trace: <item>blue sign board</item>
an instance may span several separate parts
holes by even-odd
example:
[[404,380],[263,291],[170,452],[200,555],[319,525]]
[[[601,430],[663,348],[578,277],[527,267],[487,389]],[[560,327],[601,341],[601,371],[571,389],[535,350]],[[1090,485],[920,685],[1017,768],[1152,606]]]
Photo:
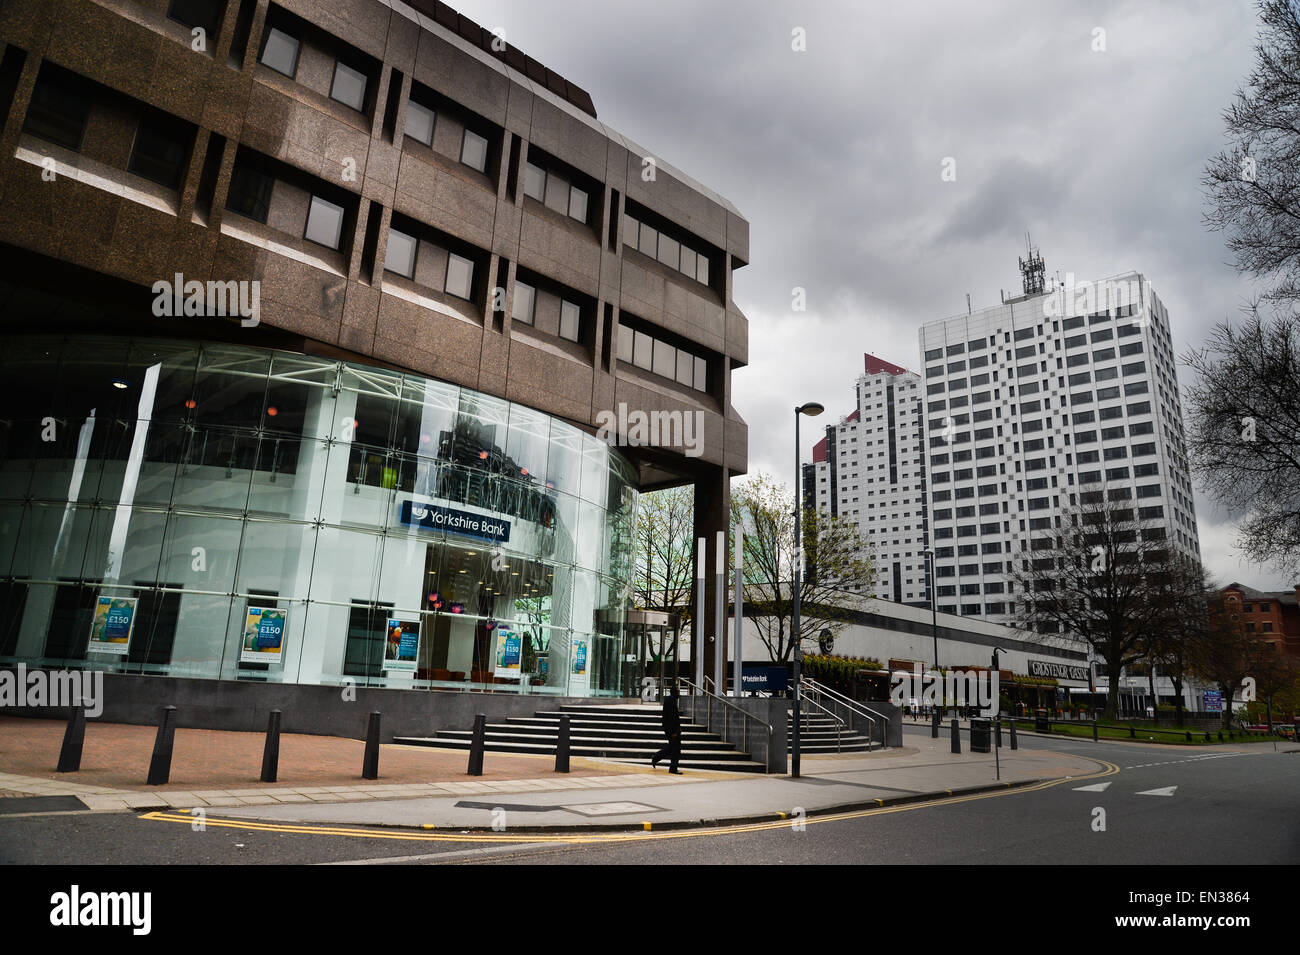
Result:
[[401,502],[399,518],[401,523],[414,528],[426,530],[438,530],[497,543],[509,542],[510,535],[510,522],[505,519],[467,512],[446,507],[418,502],[409,499]]
[[778,692],[788,690],[788,672],[786,668],[780,667],[742,667],[742,690],[747,691]]
[[1222,712],[1222,696],[1220,691],[1214,690],[1205,690],[1203,693],[1203,703],[1205,712]]

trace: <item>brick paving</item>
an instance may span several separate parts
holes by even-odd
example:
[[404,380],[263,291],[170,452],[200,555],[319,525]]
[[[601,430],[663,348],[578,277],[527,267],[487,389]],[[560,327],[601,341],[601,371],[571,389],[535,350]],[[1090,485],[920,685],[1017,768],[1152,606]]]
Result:
[[[346,738],[281,734],[278,783],[259,783],[264,734],[177,728],[169,785],[145,786],[156,727],[88,722],[80,772],[73,774],[54,773],[66,723],[59,721],[0,716],[0,794],[20,796],[66,794],[76,795],[93,808],[146,808],[154,806],[248,805],[281,802],[408,797],[415,794],[525,790],[567,781],[554,771],[553,757],[486,753],[482,777],[466,776],[467,753],[393,744],[381,746],[378,780],[365,780],[360,776],[365,742]],[[573,758],[568,784],[600,785],[606,777],[624,779],[639,772],[638,768]]]

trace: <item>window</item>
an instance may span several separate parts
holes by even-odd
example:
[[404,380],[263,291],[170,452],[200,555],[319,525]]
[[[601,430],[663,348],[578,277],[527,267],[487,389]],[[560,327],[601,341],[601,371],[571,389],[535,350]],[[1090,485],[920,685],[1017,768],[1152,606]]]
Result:
[[634,365],[646,370],[652,369],[654,340],[648,335],[637,330],[634,334]]
[[943,352],[941,348],[927,350],[925,353],[925,360],[928,361],[942,357]]
[[450,253],[448,259],[445,291],[449,294],[468,300],[472,298],[474,262],[455,253]]
[[675,240],[661,233],[659,236],[657,257],[658,261],[674,269],[678,269],[680,265],[680,244]]
[[580,323],[581,311],[578,305],[567,300],[562,300],[561,306],[560,329],[560,336],[576,343],[580,338]]
[[677,379],[678,383],[694,387],[694,356],[690,353],[681,349],[677,349]]
[[407,105],[405,135],[418,141],[427,146],[432,146],[436,114],[434,110],[410,99]]
[[525,162],[525,195],[541,202],[545,201],[546,174],[544,170],[530,162]]
[[152,116],[141,119],[128,168],[129,171],[173,190],[178,189],[181,181],[186,155],[186,135],[177,124],[159,117]]
[[[514,301],[512,311],[512,320],[533,325],[535,320],[535,305],[536,291],[534,286],[516,280]],[[626,360],[631,361],[631,337],[630,330],[625,327],[620,327],[619,344],[620,358],[625,347],[629,355]]]
[[676,355],[674,347],[656,339],[654,345],[653,372],[658,375],[669,378],[675,378]]
[[224,4],[221,0],[170,0],[167,17],[191,28],[201,28],[205,31],[209,44],[219,27]]
[[338,249],[340,244],[344,211],[342,207],[317,196],[312,196],[304,236],[307,240],[321,244],[333,249]]
[[64,70],[43,70],[33,91],[23,131],[71,150],[80,150],[89,108],[89,92],[77,77]]
[[358,111],[364,111],[367,77],[363,73],[341,62],[336,62],[330,93],[331,98]]
[[262,223],[267,223],[274,180],[271,176],[250,166],[237,164],[234,169],[227,198],[227,208],[239,214]]
[[586,224],[588,216],[588,193],[576,186],[571,186],[568,207],[568,216]]
[[418,246],[418,242],[414,237],[391,227],[384,265],[385,270],[390,271],[407,278],[414,278]]
[[291,78],[295,78],[300,46],[298,39],[273,26],[267,32],[260,61],[265,65]]
[[617,352],[617,360],[632,363],[633,359],[633,350],[634,334],[633,330],[624,325],[620,325],[618,329]]
[[487,163],[488,139],[466,128],[463,135],[460,162],[480,172],[485,172]]

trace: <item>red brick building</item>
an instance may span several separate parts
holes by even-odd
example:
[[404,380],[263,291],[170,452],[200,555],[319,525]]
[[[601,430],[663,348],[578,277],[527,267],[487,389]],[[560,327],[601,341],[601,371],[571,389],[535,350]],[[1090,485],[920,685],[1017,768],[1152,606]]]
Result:
[[1221,589],[1230,613],[1236,614],[1246,632],[1257,635],[1261,640],[1275,647],[1278,652],[1288,654],[1294,659],[1300,659],[1300,583],[1290,591],[1264,592],[1234,582]]

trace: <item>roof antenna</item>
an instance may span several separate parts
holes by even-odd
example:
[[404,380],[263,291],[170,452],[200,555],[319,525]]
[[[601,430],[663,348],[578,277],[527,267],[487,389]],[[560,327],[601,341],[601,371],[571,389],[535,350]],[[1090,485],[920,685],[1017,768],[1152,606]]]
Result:
[[1019,267],[1022,274],[1022,287],[1025,295],[1042,294],[1045,290],[1045,263],[1037,249],[1033,247],[1028,231],[1026,235],[1027,258],[1019,258]]
[[966,293],[966,297],[968,312],[968,316],[972,315],[971,314],[971,305],[970,292]]

